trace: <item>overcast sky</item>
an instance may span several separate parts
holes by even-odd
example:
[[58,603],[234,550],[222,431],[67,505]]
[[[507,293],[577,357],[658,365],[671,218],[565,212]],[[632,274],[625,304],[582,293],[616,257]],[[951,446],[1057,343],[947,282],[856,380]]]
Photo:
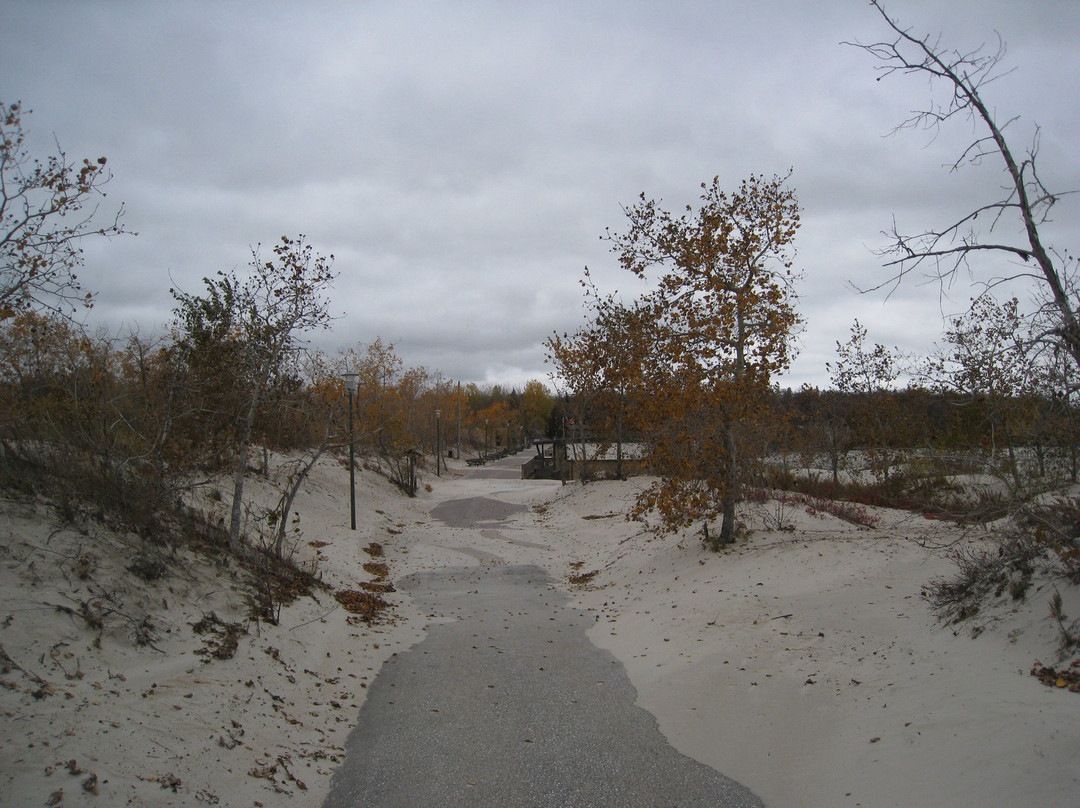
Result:
[[[620,268],[600,235],[624,228],[624,210],[642,191],[676,211],[697,200],[701,183],[716,176],[732,190],[749,174],[786,174],[804,209],[797,245],[803,330],[798,358],[782,385],[828,384],[825,367],[857,316],[876,342],[922,353],[940,333],[942,315],[960,311],[970,291],[906,284],[891,294],[857,295],[849,283],[871,286],[888,277],[875,253],[894,215],[903,230],[942,225],[963,210],[991,200],[1001,180],[997,164],[952,175],[946,170],[973,131],[959,120],[939,136],[890,130],[931,96],[924,79],[896,76],[878,82],[872,57],[840,42],[886,39],[884,23],[864,0],[473,2],[148,2],[0,0],[0,100],[34,110],[25,122],[42,152],[58,140],[72,158],[107,156],[114,176],[107,201],[126,206],[125,225],[140,235],[95,244],[80,279],[99,295],[89,323],[112,330],[158,331],[171,317],[170,285],[198,293],[202,277],[247,266],[252,245],[303,233],[319,252],[335,255],[334,328],[313,340],[329,351],[381,338],[394,343],[404,361],[456,380],[513,385],[548,376],[542,340],[582,323],[581,275],[587,264],[604,290],[634,296],[640,283]],[[888,12],[908,26],[967,51],[1003,36],[1013,72],[984,91],[1002,118],[1021,116],[1008,130],[1021,151],[1041,125],[1041,175],[1053,191],[1079,189],[1080,5],[1072,0],[891,0]],[[1080,198],[1065,198],[1057,210],[1054,242],[1075,250]],[[986,277],[1009,269],[986,263]]]

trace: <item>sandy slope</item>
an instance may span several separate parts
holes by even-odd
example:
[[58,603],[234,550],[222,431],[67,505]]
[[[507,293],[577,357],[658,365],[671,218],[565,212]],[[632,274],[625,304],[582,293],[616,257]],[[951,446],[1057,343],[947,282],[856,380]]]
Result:
[[[246,599],[234,582],[235,568],[221,568],[188,552],[180,552],[164,580],[148,585],[124,570],[139,548],[93,526],[87,535],[57,526],[44,508],[3,501],[0,512],[0,645],[25,671],[5,671],[0,696],[0,805],[66,805],[231,806],[320,805],[368,682],[393,650],[416,642],[424,623],[399,598],[394,622],[370,627],[343,610],[327,590],[283,608],[279,626],[249,621]],[[361,566],[373,559],[361,549],[375,540],[392,548],[412,511],[386,483],[366,472],[358,477],[359,530],[348,530],[348,474],[340,465],[328,464],[318,469],[299,505],[305,537],[297,555],[317,559],[321,576],[334,588],[351,589],[372,578]],[[212,612],[223,622],[239,621],[245,627],[233,659],[208,659],[196,653],[213,637],[196,634],[191,626]],[[137,646],[131,619],[149,615],[148,644]],[[80,616],[82,602],[106,616],[100,632]],[[94,557],[85,579],[78,574],[81,557]],[[44,680],[51,695],[34,697],[42,688],[31,676]],[[252,496],[266,489],[253,480]]]
[[[601,572],[579,599],[601,618],[591,637],[625,661],[642,705],[654,713],[674,746],[749,785],[771,806],[911,806],[1080,805],[1080,698],[1044,687],[1028,675],[1033,659],[1053,660],[1058,634],[1047,618],[1046,588],[1014,611],[1006,607],[976,639],[936,624],[919,594],[926,580],[952,572],[950,563],[923,550],[915,539],[945,530],[942,525],[887,513],[877,530],[863,530],[833,518],[796,512],[794,533],[757,533],[750,542],[721,557],[706,553],[694,539],[655,539],[629,525],[579,528],[579,554]],[[581,515],[608,512],[612,495],[597,487],[568,496],[565,503]],[[553,524],[567,524],[568,513],[553,505],[547,509]],[[1070,615],[1080,612],[1074,592]]]
[[[334,589],[352,589],[372,576],[362,569],[371,541],[382,543],[391,578],[450,565],[536,563],[547,567],[597,620],[590,637],[622,659],[644,705],[676,748],[751,786],[771,806],[1080,805],[1080,696],[1043,687],[1027,673],[1035,660],[1054,662],[1057,632],[1047,615],[1048,586],[1018,606],[1003,605],[977,638],[935,624],[918,592],[927,579],[950,572],[949,563],[919,547],[918,538],[949,528],[888,513],[875,531],[793,509],[794,532],[761,532],[722,556],[705,552],[696,536],[658,538],[621,518],[639,482],[563,486],[450,471],[413,499],[405,499],[368,471],[358,475],[358,531],[348,530],[348,475],[338,462],[319,466],[297,504],[305,537],[297,549]],[[232,572],[183,551],[162,581],[146,583],[124,571],[138,548],[98,529],[59,529],[42,506],[0,502],[0,643],[11,662],[0,665],[0,805],[139,805],[318,806],[368,684],[387,656],[416,642],[428,622],[449,616],[422,612],[402,592],[386,596],[395,604],[393,621],[369,627],[343,611],[327,591],[284,608],[278,626],[245,621],[246,605],[233,584]],[[451,527],[428,515],[443,500],[485,496],[524,507],[497,524]],[[244,622],[234,658],[208,661],[197,653],[208,641],[191,627],[212,612],[223,622]],[[1080,615],[1080,599],[1069,592],[1065,612]],[[567,576],[594,571],[587,585],[572,585]]]

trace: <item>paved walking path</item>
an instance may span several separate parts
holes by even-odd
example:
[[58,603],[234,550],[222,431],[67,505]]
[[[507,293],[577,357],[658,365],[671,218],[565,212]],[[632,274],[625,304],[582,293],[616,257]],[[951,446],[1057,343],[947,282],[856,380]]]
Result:
[[[723,775],[671,748],[650,714],[634,705],[636,694],[619,661],[592,644],[585,633],[593,619],[566,605],[566,597],[539,566],[482,565],[413,575],[396,583],[429,612],[451,616],[451,621],[431,626],[422,642],[387,661],[371,687],[347,746],[347,757],[336,774],[324,808],[427,808],[475,806],[479,808],[649,808],[759,808],[762,804],[751,792]],[[494,498],[470,497],[438,505],[432,514],[453,526],[489,530],[514,509]]]

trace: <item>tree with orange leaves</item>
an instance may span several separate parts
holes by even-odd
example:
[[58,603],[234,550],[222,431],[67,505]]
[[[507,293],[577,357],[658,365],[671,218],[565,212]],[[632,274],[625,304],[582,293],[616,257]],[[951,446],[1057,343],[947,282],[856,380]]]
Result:
[[[642,494],[635,511],[639,517],[655,510],[668,530],[703,521],[707,543],[714,549],[735,539],[735,507],[754,456],[753,446],[767,418],[773,376],[787,368],[794,354],[793,338],[800,321],[795,308],[793,239],[801,222],[795,192],[786,186],[787,176],[767,179],[752,175],[734,192],[722,191],[718,178],[702,186],[701,205],[676,216],[642,194],[638,203],[625,211],[630,224],[625,234],[607,234],[623,268],[646,280],[657,270],[654,290],[644,296],[640,309],[646,312],[653,347],[641,376],[645,393],[634,413],[649,439],[653,462],[663,478]],[[723,516],[719,535],[709,538],[707,524],[718,515]]]
[[553,335],[546,341],[547,359],[554,367],[553,377],[566,387],[568,394],[567,413],[582,429],[577,432],[581,442],[579,479],[588,480],[586,443],[592,443],[605,450],[614,444],[616,451],[616,476],[621,477],[625,428],[634,421],[633,414],[643,387],[642,374],[651,345],[650,308],[638,304],[626,306],[611,295],[603,297],[597,292],[586,267],[583,283],[587,290],[591,312],[585,325],[573,334]]

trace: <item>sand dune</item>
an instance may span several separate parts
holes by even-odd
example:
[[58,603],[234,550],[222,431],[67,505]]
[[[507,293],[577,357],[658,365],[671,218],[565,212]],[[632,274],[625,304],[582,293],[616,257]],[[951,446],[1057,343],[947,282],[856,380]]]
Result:
[[[370,543],[382,545],[389,581],[422,570],[481,564],[540,564],[597,620],[589,637],[622,660],[644,706],[676,748],[751,787],[771,807],[1069,805],[1080,802],[1080,696],[1044,686],[1028,674],[1034,661],[1056,662],[1057,630],[1046,605],[1054,587],[1045,582],[1018,605],[1006,598],[981,617],[980,632],[937,624],[919,593],[926,581],[951,572],[950,561],[923,548],[926,539],[960,538],[946,525],[886,511],[874,530],[790,506],[783,515],[793,530],[758,531],[723,555],[706,552],[696,535],[660,537],[622,518],[641,481],[567,485],[450,469],[410,500],[367,470],[357,476],[358,531],[348,530],[348,473],[336,460],[318,466],[297,503],[304,535],[295,552],[331,587],[281,608],[279,625],[251,622],[236,570],[179,549],[163,578],[147,581],[127,571],[139,553],[139,544],[94,526],[60,527],[44,503],[0,502],[0,710],[0,805],[320,805],[368,685],[389,655],[415,644],[428,624],[451,616],[419,608],[404,592],[385,594],[394,610],[373,626],[342,609],[331,590],[353,590],[372,579]],[[452,525],[430,516],[442,502],[491,497],[504,505],[498,519]],[[1080,597],[1062,588],[1067,615],[1080,615]],[[214,650],[235,641],[232,658],[215,658]],[[251,496],[271,496],[265,484],[253,479]]]

